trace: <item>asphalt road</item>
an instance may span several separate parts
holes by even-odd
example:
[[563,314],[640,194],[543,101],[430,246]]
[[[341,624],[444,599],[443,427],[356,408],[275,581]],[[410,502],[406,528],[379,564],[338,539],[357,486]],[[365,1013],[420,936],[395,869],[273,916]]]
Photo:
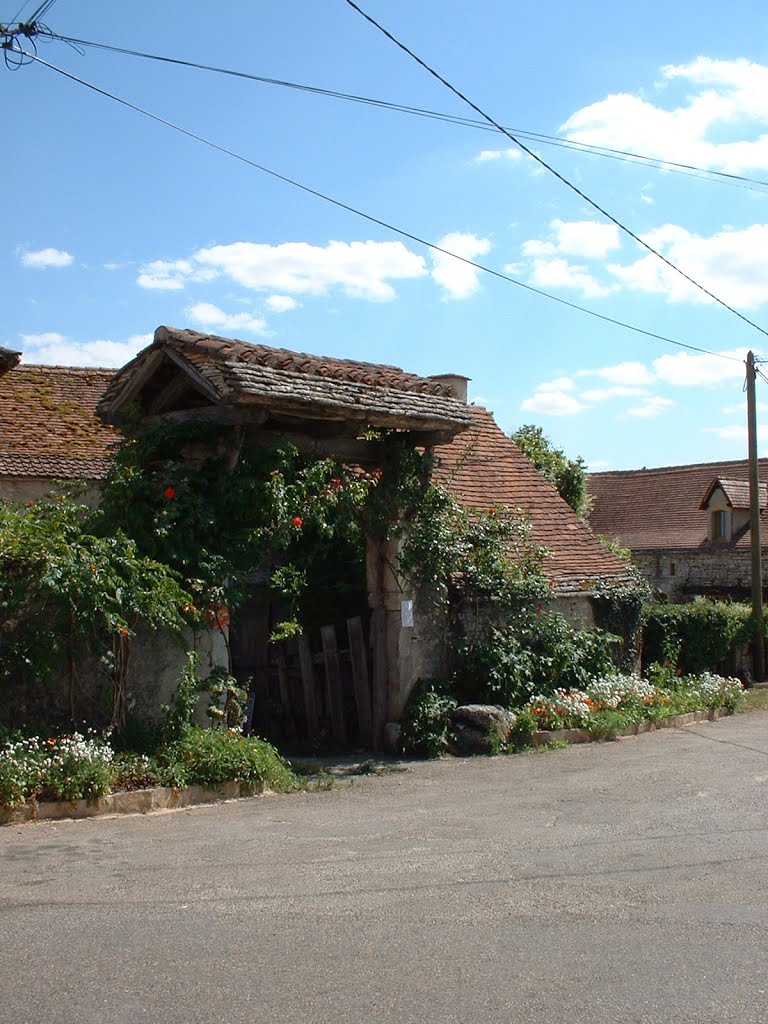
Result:
[[133,1024],[146,1021],[179,1024],[418,1022],[516,1022],[763,1024],[768,1018],[768,713],[762,712],[638,738],[523,756],[428,763],[319,794],[271,797],[149,816],[37,824],[0,829],[0,1020],[5,1024]]

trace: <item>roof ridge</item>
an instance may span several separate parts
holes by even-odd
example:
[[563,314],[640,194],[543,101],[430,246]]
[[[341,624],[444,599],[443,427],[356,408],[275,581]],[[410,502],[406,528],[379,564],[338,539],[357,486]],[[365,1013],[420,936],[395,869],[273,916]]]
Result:
[[118,368],[110,367],[74,366],[55,364],[45,364],[27,363],[22,361],[14,368],[14,372],[31,369],[38,370],[50,370],[63,371],[77,373],[108,373],[112,375],[118,373]]
[[[742,465],[747,465],[749,461],[747,457],[743,459],[714,461],[708,462],[656,467],[644,467],[628,470],[620,469],[591,472],[587,475],[591,477],[602,477],[637,474],[663,473],[701,470],[709,468]],[[768,464],[768,456],[760,456],[757,462]]]

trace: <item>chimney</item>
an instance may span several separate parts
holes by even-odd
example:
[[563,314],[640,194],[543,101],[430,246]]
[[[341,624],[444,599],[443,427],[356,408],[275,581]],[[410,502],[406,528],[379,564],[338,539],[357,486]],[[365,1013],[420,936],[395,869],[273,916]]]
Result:
[[467,386],[470,378],[457,374],[439,374],[437,375],[430,375],[429,379],[434,380],[450,387],[453,393],[453,397],[467,404]]

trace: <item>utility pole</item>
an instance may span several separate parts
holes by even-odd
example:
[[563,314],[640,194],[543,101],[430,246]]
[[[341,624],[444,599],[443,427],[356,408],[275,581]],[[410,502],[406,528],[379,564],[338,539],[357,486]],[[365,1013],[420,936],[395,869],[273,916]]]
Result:
[[762,682],[765,675],[765,659],[763,617],[763,593],[760,525],[760,502],[759,469],[757,452],[756,401],[755,393],[756,365],[754,354],[751,350],[747,356],[746,392],[747,397],[748,443],[750,510],[752,614],[756,625],[753,650],[754,654],[754,674],[756,682]]

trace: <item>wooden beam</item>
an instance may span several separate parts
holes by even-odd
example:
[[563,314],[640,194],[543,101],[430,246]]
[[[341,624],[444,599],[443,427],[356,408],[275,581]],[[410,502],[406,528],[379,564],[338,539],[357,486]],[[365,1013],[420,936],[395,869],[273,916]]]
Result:
[[373,699],[372,703],[374,748],[379,749],[383,747],[384,729],[387,719],[387,663],[386,618],[384,607],[380,605],[372,609],[371,622],[371,641],[373,665]]
[[321,634],[326,675],[326,689],[327,703],[330,713],[334,740],[343,745],[347,743],[347,738],[340,667],[335,628],[333,625],[321,627]]
[[146,412],[150,414],[156,414],[161,413],[168,409],[184,392],[192,386],[192,383],[186,375],[182,373],[177,373],[155,396],[152,400],[146,407]]
[[319,737],[320,731],[316,697],[314,669],[312,655],[306,633],[298,637],[298,647],[302,686],[308,739],[313,740]]
[[207,422],[224,426],[249,425],[259,426],[267,417],[267,411],[254,411],[249,413],[226,405],[206,406],[185,410],[178,410],[144,417],[143,422],[150,424],[162,421],[167,421],[179,423],[192,422]]
[[357,707],[360,741],[364,747],[373,747],[373,726],[371,696],[368,672],[367,655],[362,621],[359,616],[347,620],[347,627],[349,640],[355,702]]
[[113,401],[109,404],[104,417],[106,422],[113,423],[117,421],[119,411],[132,402],[141,388],[155,373],[163,359],[163,353],[159,350],[155,350],[148,355],[144,361],[132,374],[126,384]]

